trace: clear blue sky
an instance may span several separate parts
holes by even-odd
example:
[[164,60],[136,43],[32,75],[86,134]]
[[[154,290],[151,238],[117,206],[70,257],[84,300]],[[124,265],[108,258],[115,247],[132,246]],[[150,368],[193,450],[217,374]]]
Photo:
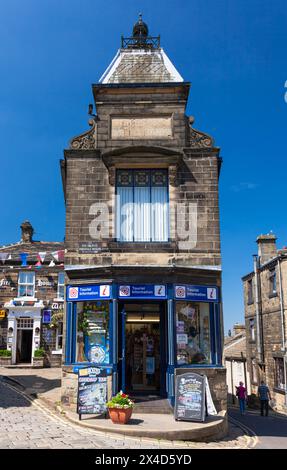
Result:
[[271,230],[278,236],[278,246],[287,245],[286,220],[286,130],[287,104],[284,99],[287,76],[287,15],[286,0],[105,0],[2,0],[0,26],[0,84],[1,182],[1,222],[0,245],[19,240],[19,225],[25,219],[30,219],[36,230],[36,238],[43,240],[62,240],[64,236],[64,207],[59,167],[59,160],[71,137],[87,129],[87,108],[92,99],[91,84],[97,81],[114,56],[120,44],[120,34],[129,35],[140,11],[148,24],[152,35],[161,34],[163,48],[186,81],[191,81],[192,85],[187,113],[195,116],[195,127],[213,135],[224,159],[220,181],[221,223],[223,262],[223,288],[225,325],[228,330],[234,322],[243,320],[243,310],[241,276],[251,270],[256,236]]

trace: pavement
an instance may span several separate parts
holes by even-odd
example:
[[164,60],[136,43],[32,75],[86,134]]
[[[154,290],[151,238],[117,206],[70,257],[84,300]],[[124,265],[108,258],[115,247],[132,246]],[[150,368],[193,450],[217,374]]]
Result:
[[[107,421],[111,427],[111,420],[104,420],[106,426],[99,431],[98,423],[93,423],[93,419],[83,419],[80,423],[77,415],[67,408],[63,409],[60,403],[60,389],[61,369],[20,369],[0,367],[0,375],[2,379],[0,383],[0,448],[101,448],[130,448],[150,449],[185,448],[228,448],[252,448],[256,443],[255,437],[235,420],[229,424],[229,435],[217,442],[196,442],[189,440],[179,440],[152,438],[144,436],[136,437],[122,434],[122,427],[117,434],[118,429],[107,427]],[[151,427],[157,426],[157,418],[151,419]],[[147,420],[147,415],[138,418],[135,414],[135,419]],[[181,421],[172,425],[185,425]],[[171,419],[170,415],[163,419]],[[193,423],[199,427],[200,423]]]

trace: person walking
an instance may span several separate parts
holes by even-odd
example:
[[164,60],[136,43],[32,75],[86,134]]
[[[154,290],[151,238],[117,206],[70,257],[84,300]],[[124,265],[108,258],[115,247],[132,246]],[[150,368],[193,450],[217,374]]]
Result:
[[245,408],[247,396],[247,392],[245,387],[244,386],[243,382],[239,382],[239,386],[237,387],[236,388],[236,396],[238,397],[240,410],[241,415],[244,415],[245,413]]
[[271,398],[270,391],[268,387],[264,382],[262,379],[261,384],[258,388],[258,396],[260,400],[260,404],[261,416],[264,416],[264,409],[265,411],[265,416],[268,416],[269,406],[269,400],[271,400]]

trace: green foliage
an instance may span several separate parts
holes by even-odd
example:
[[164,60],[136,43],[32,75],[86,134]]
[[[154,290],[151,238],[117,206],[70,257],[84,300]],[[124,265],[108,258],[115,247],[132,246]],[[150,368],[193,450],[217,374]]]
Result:
[[4,350],[0,350],[0,357],[11,357],[12,354],[10,350],[2,349]]
[[45,356],[45,352],[44,349],[40,348],[34,351],[34,358],[41,358]]
[[134,406],[134,402],[129,398],[130,397],[121,391],[109,401],[106,404],[108,408],[122,408],[126,409],[127,408],[131,408]]

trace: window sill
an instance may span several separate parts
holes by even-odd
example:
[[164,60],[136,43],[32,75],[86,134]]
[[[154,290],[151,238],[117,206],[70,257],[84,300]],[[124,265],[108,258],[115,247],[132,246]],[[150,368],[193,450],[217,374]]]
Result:
[[157,252],[160,250],[167,252],[174,252],[176,248],[176,243],[172,241],[154,242],[136,242],[129,241],[131,242],[121,241],[113,241],[108,244],[110,251],[116,251],[135,252],[144,251]]
[[247,304],[249,306],[254,304],[254,303],[253,299],[252,301],[248,301]]
[[55,350],[51,352],[53,356],[54,355],[62,355],[62,349],[60,350]]
[[64,299],[62,298],[55,298],[54,297],[53,302],[62,303],[64,302]]

